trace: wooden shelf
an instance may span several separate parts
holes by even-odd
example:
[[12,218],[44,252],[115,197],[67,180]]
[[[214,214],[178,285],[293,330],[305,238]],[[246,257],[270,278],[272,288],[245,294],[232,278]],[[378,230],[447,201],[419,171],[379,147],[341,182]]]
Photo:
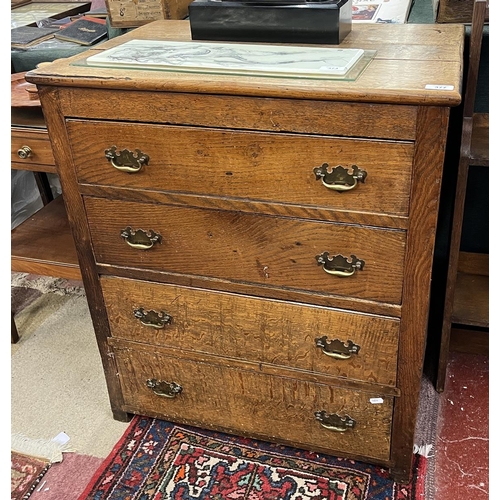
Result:
[[489,327],[489,277],[486,276],[458,273],[457,278],[454,297],[453,310],[451,318],[452,323],[463,325],[481,327]]
[[458,260],[457,275],[452,311],[451,322],[458,325],[462,325],[487,328],[489,325],[489,255],[469,252],[460,252]]
[[473,125],[471,141],[470,160],[470,166],[489,166],[489,113],[475,113],[473,116]]
[[70,229],[62,195],[41,209],[34,215],[11,231],[11,271],[24,272],[42,275],[81,280],[81,275],[74,243]]
[[488,331],[484,331],[477,329],[469,329],[452,327],[451,331],[449,351],[463,352],[469,354],[489,355],[489,336]]

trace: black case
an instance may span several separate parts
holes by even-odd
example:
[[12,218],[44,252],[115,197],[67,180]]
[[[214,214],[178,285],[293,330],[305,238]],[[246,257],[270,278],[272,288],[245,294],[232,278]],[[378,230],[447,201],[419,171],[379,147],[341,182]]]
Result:
[[189,6],[189,17],[192,40],[253,42],[323,44],[340,44],[351,30],[352,22],[352,0],[299,0],[295,1],[281,0],[271,1],[267,0],[257,1],[213,0],[194,0]]

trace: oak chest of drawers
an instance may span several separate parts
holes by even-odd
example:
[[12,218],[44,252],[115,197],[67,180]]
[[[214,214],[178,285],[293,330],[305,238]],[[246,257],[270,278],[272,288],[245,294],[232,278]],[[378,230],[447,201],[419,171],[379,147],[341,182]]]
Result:
[[93,68],[84,66],[86,56],[131,39],[190,39],[187,21],[157,21],[68,60],[62,60],[28,74],[29,81],[36,82],[50,133],[107,382],[114,418],[124,420],[137,413],[386,465],[397,479],[408,480],[425,344],[433,249],[449,110],[460,102],[463,27],[423,25],[357,26],[341,46],[377,50],[375,58],[355,81],[290,79]]

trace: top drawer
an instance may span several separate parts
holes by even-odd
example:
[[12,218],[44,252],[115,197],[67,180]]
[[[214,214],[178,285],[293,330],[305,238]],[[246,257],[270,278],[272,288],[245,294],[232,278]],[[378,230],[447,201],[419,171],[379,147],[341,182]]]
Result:
[[[413,142],[372,140],[323,136],[257,132],[129,123],[68,120],[68,132],[79,183],[212,196],[281,203],[301,206],[404,216],[408,213],[410,181],[414,149]],[[356,167],[367,173],[365,179],[352,179],[346,191],[338,191],[342,186],[332,185],[331,169],[338,166],[341,177],[343,167],[351,175]],[[126,162],[125,158],[130,151],[135,156]],[[325,164],[330,166],[320,172],[315,170]],[[136,160],[141,154],[145,155],[143,163]],[[94,138],[89,144],[88,137]]]
[[351,137],[404,140],[415,140],[416,134],[418,106],[360,102],[341,102],[306,99],[283,98],[285,92],[282,85],[278,83],[282,97],[275,98],[235,95],[221,95],[175,92],[85,88],[85,93],[76,88],[63,87],[57,88],[57,100],[63,113],[68,117],[101,120],[113,119],[117,121],[180,125],[277,132],[289,132],[305,134],[318,134]]

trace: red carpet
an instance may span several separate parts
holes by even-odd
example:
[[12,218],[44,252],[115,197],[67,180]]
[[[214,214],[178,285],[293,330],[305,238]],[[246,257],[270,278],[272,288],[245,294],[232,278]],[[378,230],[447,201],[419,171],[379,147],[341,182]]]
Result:
[[30,497],[31,493],[37,486],[47,471],[50,467],[50,461],[28,456],[15,452],[11,451],[11,500],[24,500]]
[[416,454],[412,485],[397,485],[389,477],[387,470],[349,460],[306,452],[286,447],[170,423],[137,415],[120,441],[95,474],[79,500],[137,500],[141,499],[160,500],[168,499],[177,500],[308,500],[403,500],[424,499],[423,493],[426,459]]
[[459,499],[486,500],[500,498],[498,487],[494,492],[490,491],[490,476],[489,415],[490,411],[489,398],[489,359],[487,355],[451,352],[447,372],[447,379],[444,391],[441,395],[438,423],[438,435],[435,452],[436,470],[436,500]]

